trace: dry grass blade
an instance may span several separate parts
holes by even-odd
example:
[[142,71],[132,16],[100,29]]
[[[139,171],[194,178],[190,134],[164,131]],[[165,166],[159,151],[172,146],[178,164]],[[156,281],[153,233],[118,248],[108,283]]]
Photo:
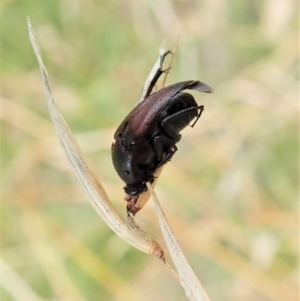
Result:
[[160,226],[172,259],[174,264],[181,279],[181,283],[189,300],[196,301],[208,301],[210,300],[208,296],[194,272],[187,261],[181,249],[168,224],[164,214],[157,197],[150,183],[147,183],[148,190],[149,190],[153,198],[157,215],[159,220]]
[[131,223],[127,223],[118,213],[112,205],[103,187],[93,172],[88,166],[83,157],[81,151],[68,126],[59,112],[54,105],[52,93],[50,88],[46,69],[43,63],[36,37],[29,18],[27,18],[28,27],[30,39],[39,64],[42,75],[47,101],[49,111],[61,144],[72,167],[76,177],[89,199],[89,200],[94,208],[108,226],[117,234],[127,242],[136,248],[144,252],[156,255],[159,258],[164,261],[163,252],[157,243],[136,225],[134,221]]

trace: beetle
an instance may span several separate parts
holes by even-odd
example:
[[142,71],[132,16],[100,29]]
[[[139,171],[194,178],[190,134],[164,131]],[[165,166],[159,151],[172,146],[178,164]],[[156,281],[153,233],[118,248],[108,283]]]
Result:
[[166,52],[161,56],[160,65],[150,84],[144,99],[127,115],[114,134],[115,141],[112,145],[112,159],[114,167],[120,177],[126,184],[124,188],[126,194],[136,197],[147,190],[146,182],[153,183],[155,171],[161,166],[171,160],[174,154],[178,150],[176,144],[180,141],[181,137],[180,132],[195,119],[191,127],[195,125],[204,109],[203,105],[198,105],[192,95],[181,91],[188,90],[194,90],[208,93],[212,93],[212,88],[208,85],[198,81],[191,80],[177,83],[163,88],[156,92],[151,93],[154,86],[161,74],[168,70],[162,70],[163,61],[166,55],[171,52]]

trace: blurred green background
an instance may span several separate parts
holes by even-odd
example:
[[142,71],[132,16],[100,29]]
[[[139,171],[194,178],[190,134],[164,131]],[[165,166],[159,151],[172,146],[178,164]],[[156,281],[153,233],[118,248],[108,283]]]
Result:
[[[183,290],[155,258],[135,250],[113,234],[100,219],[79,187],[55,136],[47,109],[38,65],[29,41],[25,15],[30,17],[38,38],[49,76],[56,103],[74,133],[87,158],[96,171],[116,207],[125,216],[122,183],[114,171],[109,154],[115,129],[135,104],[148,73],[157,58],[160,45],[165,40],[165,47],[174,49],[179,35],[179,48],[167,84],[192,79],[200,79],[216,88],[213,95],[194,94],[198,103],[205,105],[205,111],[195,128],[184,129],[178,152],[163,171],[156,189],[170,224],[188,259],[212,300],[296,301],[298,294],[297,252],[298,248],[298,116],[298,68],[299,64],[298,31],[298,2],[291,0],[201,1],[183,0],[141,1],[43,0],[3,0],[1,6],[1,200],[1,301],[70,300],[186,300]],[[150,201],[137,216],[138,222],[165,248],[153,207]]]

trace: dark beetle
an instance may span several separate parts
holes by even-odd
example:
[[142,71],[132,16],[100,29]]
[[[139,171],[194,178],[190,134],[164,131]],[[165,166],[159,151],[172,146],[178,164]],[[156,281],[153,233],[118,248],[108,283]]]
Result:
[[[156,169],[171,159],[177,149],[176,144],[181,139],[180,131],[184,129],[195,117],[194,126],[204,109],[204,106],[198,106],[193,95],[181,92],[187,89],[210,93],[213,91],[211,87],[199,81],[187,81],[178,83],[171,85],[151,94],[152,88],[159,77],[163,72],[160,67],[152,82],[144,100],[137,105],[125,118],[116,131],[114,135],[115,142],[112,145],[112,158],[114,166],[119,176],[127,185],[123,188],[127,194],[133,196],[139,195],[147,190],[146,182],[153,182]],[[166,54],[162,55],[161,65]]]

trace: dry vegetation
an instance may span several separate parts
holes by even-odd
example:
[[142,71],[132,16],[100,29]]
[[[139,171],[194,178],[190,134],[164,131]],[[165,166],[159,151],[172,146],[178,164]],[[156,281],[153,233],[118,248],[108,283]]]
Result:
[[[190,79],[200,79],[216,87],[213,95],[194,94],[199,104],[205,104],[205,111],[195,128],[185,130],[176,155],[163,171],[156,189],[171,225],[187,257],[213,300],[232,301],[244,300],[275,301],[296,301],[298,292],[297,249],[298,177],[298,63],[297,2],[292,0],[246,1],[160,1],[106,1],[11,1],[3,1],[1,9],[1,162],[2,201],[1,206],[1,300],[13,301],[58,300],[142,300],[186,300],[182,289],[154,259],[130,247],[111,232],[97,216],[81,191],[59,146],[48,114],[39,70],[27,34],[26,15],[30,16],[38,36],[48,70],[56,103],[76,135],[82,148],[120,212],[126,212],[121,182],[112,167],[110,149],[114,131],[128,111],[134,106],[145,79],[157,56],[157,50],[165,37],[167,47],[173,47],[180,33],[179,50],[168,83]],[[151,202],[137,216],[139,221],[158,241],[163,242]]]

